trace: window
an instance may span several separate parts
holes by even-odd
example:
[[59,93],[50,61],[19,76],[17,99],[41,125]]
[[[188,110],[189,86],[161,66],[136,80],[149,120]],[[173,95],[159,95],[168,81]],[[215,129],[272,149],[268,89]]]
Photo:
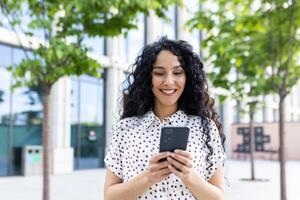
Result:
[[[10,89],[9,91],[11,79],[11,74],[4,69],[6,68],[0,67],[0,176],[6,175],[8,171],[8,132],[9,128],[8,123],[8,119],[10,115],[10,110],[9,112],[10,106]],[[0,55],[4,55],[6,54],[2,54]],[[1,50],[1,45],[0,48]],[[7,56],[2,56],[5,57]]]
[[83,40],[83,44],[87,46],[90,52],[98,56],[103,55],[104,55],[104,50],[105,52],[104,45],[104,38],[96,37],[92,38],[86,38]]
[[129,64],[130,64],[134,63],[135,59],[141,52],[141,50],[145,44],[145,19],[143,14],[139,14],[138,16],[136,26],[137,24],[137,29],[130,30],[124,40],[125,40],[124,51],[124,56]]
[[[191,32],[191,36],[188,40],[192,45],[194,50],[198,55],[202,56],[200,50],[200,45],[202,35],[201,30],[195,29]],[[187,9],[187,13],[191,13],[191,15],[192,15],[198,11],[199,11],[200,7],[199,1],[189,0],[184,2],[186,2]]]
[[[3,68],[8,66],[12,64],[12,55],[11,57],[12,51],[13,49],[10,47],[5,45],[1,45],[0,43],[0,53],[1,57],[0,62],[0,67],[4,67]],[[1,72],[1,78],[5,76],[4,75],[3,76]]]
[[105,166],[104,165],[103,161],[104,157],[104,144],[105,139],[104,122],[104,78],[97,78],[86,75],[78,77],[72,77],[71,105],[71,144],[74,149],[74,167],[77,169],[96,168]]
[[176,32],[176,27],[175,22],[176,24],[175,13],[175,6],[170,6],[166,14],[167,18],[168,18],[167,20],[161,19],[160,22],[161,32],[161,36],[167,35],[168,39],[176,39],[176,35],[175,30]]
[[[99,78],[92,77],[87,75],[84,75],[78,78],[72,78],[72,104],[71,102],[72,108],[72,112],[71,123],[74,124],[79,123],[77,122],[88,124],[103,125],[103,105],[104,87],[103,89],[104,84],[103,79]],[[78,111],[80,115],[78,117]]]
[[278,122],[279,116],[278,109],[273,109],[273,122]]
[[11,72],[8,72],[5,67],[19,63],[24,57],[24,53],[21,49],[0,45],[0,51],[3,58],[0,62],[0,175],[7,175],[9,170],[9,174],[21,174],[21,157],[22,153],[21,149],[26,145],[41,145],[41,133],[42,131],[41,126],[42,112],[41,97],[39,88],[35,87],[30,88],[26,87],[18,88],[12,93],[10,87],[13,81]]

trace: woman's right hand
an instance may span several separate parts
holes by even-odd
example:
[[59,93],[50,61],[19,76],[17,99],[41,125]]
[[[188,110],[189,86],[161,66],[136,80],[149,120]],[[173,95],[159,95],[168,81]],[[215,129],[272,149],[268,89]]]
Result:
[[[166,178],[171,174],[171,172],[168,167],[169,163],[166,159],[163,159],[168,157],[170,152],[163,152],[155,155],[150,159],[149,164],[148,176],[148,180],[151,186],[152,185],[162,181]],[[166,160],[164,161],[158,162],[162,159]]]

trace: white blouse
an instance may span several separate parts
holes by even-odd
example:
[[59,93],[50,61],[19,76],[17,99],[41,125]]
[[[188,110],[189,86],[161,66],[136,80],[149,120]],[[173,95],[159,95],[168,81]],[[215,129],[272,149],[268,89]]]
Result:
[[[203,127],[199,116],[186,115],[183,111],[179,110],[171,116],[164,119],[162,123],[156,115],[151,111],[147,112],[143,117],[131,117],[120,120],[113,128],[114,132],[108,152],[104,160],[108,168],[124,182],[126,182],[137,175],[148,169],[150,158],[159,152],[160,135],[161,127],[166,126],[185,126],[190,128],[190,132],[186,149],[193,157],[193,167],[201,177],[208,181],[217,169],[218,166],[223,166],[225,157],[217,127],[212,120],[209,120],[208,128],[211,139],[209,142],[213,149],[213,153],[209,158],[212,165],[208,170],[207,167],[211,165],[206,161],[206,157],[209,151],[205,143],[206,136],[203,132]],[[153,185],[142,195],[137,199],[166,200],[194,200],[193,195],[177,176],[172,174],[163,181]]]

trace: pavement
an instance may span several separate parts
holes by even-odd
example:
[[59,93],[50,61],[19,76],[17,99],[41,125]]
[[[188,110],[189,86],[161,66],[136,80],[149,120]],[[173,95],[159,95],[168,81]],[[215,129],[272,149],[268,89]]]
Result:
[[[225,200],[280,200],[279,169],[279,163],[276,161],[269,161],[257,160],[255,163],[255,172],[256,178],[263,179],[268,179],[268,181],[243,181],[241,179],[250,177],[250,165],[249,161],[240,161],[228,160],[224,169],[227,180],[225,191]],[[103,200],[103,186],[105,173],[105,169],[97,169],[95,170],[86,170],[76,171],[72,174],[56,175],[51,177],[51,200]],[[33,176],[25,177],[19,176],[17,177],[0,177],[0,200],[42,200],[42,176]],[[288,200],[299,200],[299,196],[298,192],[299,188],[300,172],[300,161],[288,161],[286,170],[287,174],[287,188]]]

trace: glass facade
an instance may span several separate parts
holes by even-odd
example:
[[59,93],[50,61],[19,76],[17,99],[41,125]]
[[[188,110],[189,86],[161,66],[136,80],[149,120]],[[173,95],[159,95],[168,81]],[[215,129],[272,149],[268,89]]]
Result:
[[161,21],[160,19],[160,26],[161,34],[162,36],[166,36],[170,39],[176,39],[176,28],[175,11],[175,6],[170,6],[166,14],[166,15],[168,19],[166,20],[162,19]]
[[[9,100],[10,102],[9,88],[11,80],[11,76],[2,66],[6,59],[2,59],[0,65],[1,63],[0,70],[0,176],[6,175],[8,172],[8,123],[7,116],[9,116]],[[7,48],[6,47],[0,46],[0,53],[2,51]]]
[[[11,72],[7,71],[6,67],[19,62],[25,57],[24,52],[20,49],[0,44],[0,52],[1,56],[0,65],[0,176],[15,175],[20,175],[22,172],[22,148],[27,145],[42,145],[42,120],[43,116],[41,98],[41,92],[39,87],[24,87],[16,89],[12,92],[10,88],[13,83]],[[74,149],[74,169],[80,169],[103,167],[104,149],[105,142],[104,125],[104,79],[91,77],[86,75],[79,78],[72,78],[71,107],[71,145]]]
[[104,38],[96,37],[92,38],[88,38],[88,37],[83,40],[83,44],[87,46],[90,52],[99,56],[100,55],[104,55],[105,53],[105,51]]
[[25,55],[22,50],[10,46],[0,45],[0,52],[2,56],[0,63],[0,176],[9,175],[16,175],[21,174],[21,163],[22,148],[26,145],[41,145],[41,136],[42,128],[41,130],[42,112],[41,97],[39,88],[32,87],[32,88],[25,87],[19,88],[12,92],[10,88],[13,83],[12,74],[6,70],[7,66],[20,62]]
[[[201,44],[202,34],[200,30],[196,29],[195,29],[191,32],[191,36],[188,41],[192,44],[194,51],[199,54],[201,58],[202,57],[201,52],[200,46]],[[200,7],[199,1],[189,0],[185,1],[185,2],[187,6],[187,12],[190,13],[194,14],[195,13],[198,11],[199,11]]]
[[132,63],[136,60],[135,59],[138,55],[145,44],[146,43],[145,34],[145,17],[143,14],[139,14],[137,20],[137,29],[130,30],[125,38],[124,53],[126,59],[125,60],[131,64]]
[[71,107],[71,144],[74,149],[74,165],[75,169],[80,169],[104,167],[103,159],[104,159],[105,138],[104,117],[104,78],[97,78],[85,75],[78,78],[72,78]]

